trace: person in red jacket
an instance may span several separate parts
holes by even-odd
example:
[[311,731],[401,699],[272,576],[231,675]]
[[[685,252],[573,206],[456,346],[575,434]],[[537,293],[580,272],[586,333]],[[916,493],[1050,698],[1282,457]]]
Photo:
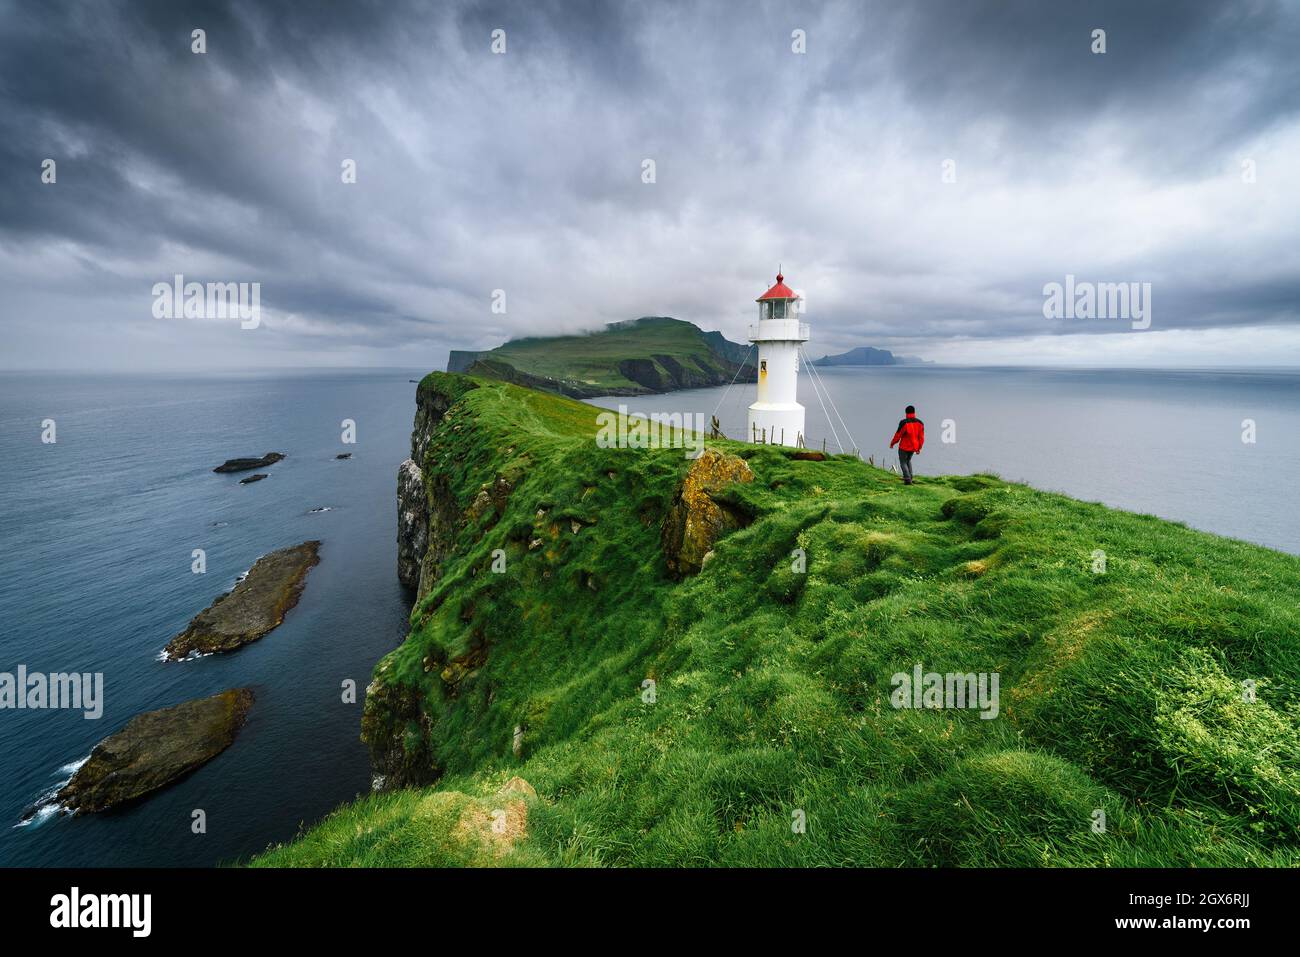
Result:
[[914,406],[910,405],[905,408],[905,418],[900,421],[890,444],[891,449],[897,444],[899,448],[899,462],[904,484],[910,485],[913,481],[911,462],[913,455],[920,453],[924,444],[924,423],[916,416]]

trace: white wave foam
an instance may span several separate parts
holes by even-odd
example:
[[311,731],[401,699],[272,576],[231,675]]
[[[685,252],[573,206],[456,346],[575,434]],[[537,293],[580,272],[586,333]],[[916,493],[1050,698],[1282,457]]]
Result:
[[64,765],[55,772],[66,776],[65,784],[70,779],[72,775],[84,765],[89,759],[89,754],[84,757]]
[[39,826],[49,819],[64,810],[61,806],[52,802],[38,805],[30,816],[23,819],[16,823],[12,828],[21,828],[31,826]]
[[33,804],[30,815],[22,818],[12,827],[17,828],[31,826],[38,826],[59,813],[68,813],[66,808],[55,800],[58,794],[71,780],[75,773],[91,758],[88,753],[86,756],[63,765],[53,773],[61,778],[58,783],[41,794]]
[[216,652],[209,652],[203,653],[196,649],[193,650],[181,659],[173,659],[168,655],[165,646],[154,659],[161,662],[169,662],[178,661],[182,663],[213,655]]

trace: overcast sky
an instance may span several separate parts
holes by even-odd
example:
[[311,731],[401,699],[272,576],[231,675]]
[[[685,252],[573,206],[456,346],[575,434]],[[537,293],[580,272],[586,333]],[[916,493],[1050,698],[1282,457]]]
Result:
[[[574,331],[641,315],[673,315],[740,340],[778,266],[807,299],[813,355],[869,344],[945,361],[1147,365],[1300,364],[1300,4],[1267,0],[1146,2],[632,3],[225,3],[0,1],[0,321],[4,367],[168,368],[311,365],[443,366],[448,348],[488,348],[511,336]],[[1070,274],[1085,282],[1151,282],[1151,328],[1139,332],[1123,320],[1045,319],[1043,287]],[[261,327],[242,330],[237,320],[154,318],[152,286],[179,273],[193,282],[260,282]],[[193,29],[206,30],[206,54],[192,53]],[[43,160],[56,160],[56,182],[42,183]],[[1104,29],[1106,53],[1093,53],[1093,30]],[[491,311],[496,289],[505,290],[505,314]],[[505,30],[505,53],[492,52],[495,29]],[[356,183],[342,182],[347,159],[356,161]]]

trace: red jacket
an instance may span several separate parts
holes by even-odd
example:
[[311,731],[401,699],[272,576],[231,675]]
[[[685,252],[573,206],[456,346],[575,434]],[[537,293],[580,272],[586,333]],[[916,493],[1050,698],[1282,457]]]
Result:
[[924,444],[924,423],[912,413],[901,420],[890,444],[891,449],[897,444],[901,451],[917,453],[921,451]]

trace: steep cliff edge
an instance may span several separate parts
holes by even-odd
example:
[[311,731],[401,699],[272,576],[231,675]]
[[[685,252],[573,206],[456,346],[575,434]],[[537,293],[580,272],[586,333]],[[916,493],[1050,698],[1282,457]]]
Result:
[[424,484],[423,472],[413,459],[407,459],[399,465],[397,480],[398,517],[397,541],[398,545],[398,579],[404,587],[418,589],[421,568],[428,541],[428,506]]
[[428,591],[421,585],[427,570],[430,584],[437,573],[439,565],[452,545],[451,534],[457,517],[455,504],[441,472],[436,470],[426,478],[424,471],[429,447],[436,431],[451,407],[464,393],[476,387],[472,380],[463,377],[437,378],[429,376],[417,388],[416,409],[411,442],[411,457],[399,465],[397,479],[398,516],[398,578],[403,585],[417,589],[417,600]]
[[[676,449],[600,449],[596,408],[498,381],[435,373],[421,382],[407,483],[423,482],[426,538],[408,639],[378,664],[366,701],[362,732],[387,791],[347,806],[260,864],[995,865],[1300,865],[1300,559],[984,476],[921,478],[912,486],[849,456],[800,461],[781,448],[712,440],[701,464]],[[417,563],[419,533],[408,533],[407,577]],[[484,837],[499,819],[509,840]]]

